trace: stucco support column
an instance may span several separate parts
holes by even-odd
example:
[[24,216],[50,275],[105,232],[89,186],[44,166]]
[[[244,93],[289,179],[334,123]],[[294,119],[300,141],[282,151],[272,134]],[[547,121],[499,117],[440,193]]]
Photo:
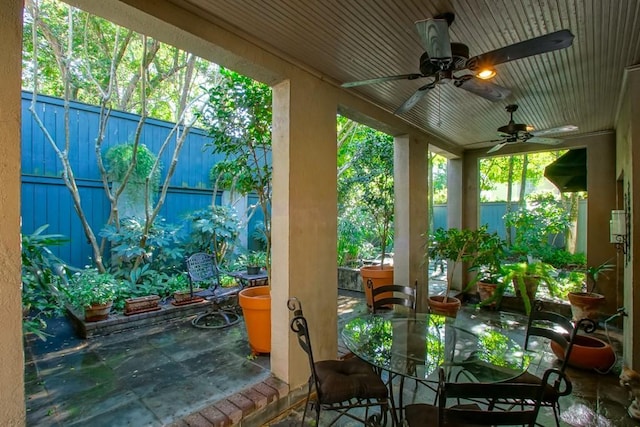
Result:
[[303,76],[277,84],[273,89],[273,182],[272,237],[273,244],[271,293],[272,299],[272,338],[271,371],[294,388],[305,384],[309,375],[309,367],[306,358],[289,328],[290,313],[285,306],[289,296],[299,297],[309,324],[314,354],[317,359],[335,359],[337,354],[337,170],[336,97],[333,89],[315,78]]
[[[447,224],[448,228],[462,228],[463,224],[463,209],[464,203],[463,184],[464,180],[463,159],[449,159],[447,169]],[[451,289],[461,289],[462,272],[459,267],[452,278],[453,283],[451,285]],[[451,261],[449,261],[447,267],[449,271],[453,266]]]
[[24,370],[24,356],[22,335],[20,231],[20,161],[21,79],[22,18],[22,1],[10,0],[4,3],[0,13],[0,50],[4,54],[0,64],[0,152],[0,240],[0,271],[2,271],[0,307],[0,345],[2,349],[2,362],[0,366],[0,382],[2,389],[0,393],[0,424],[8,426],[19,426],[25,424],[25,410],[23,374]]
[[402,136],[394,138],[394,183],[395,201],[394,228],[394,283],[404,285],[418,283],[417,292],[417,311],[426,313],[428,305],[428,277],[427,273],[428,265],[423,260],[426,242],[426,234],[429,222],[427,197],[428,193],[428,145],[426,141],[407,136]]
[[624,209],[624,194],[630,194],[630,235],[626,237],[630,240],[630,248],[631,254],[630,261],[625,265],[624,276],[624,306],[628,314],[624,321],[624,364],[640,372],[640,313],[640,289],[639,285],[640,271],[640,262],[636,261],[635,248],[640,246],[640,234],[635,229],[640,223],[640,147],[640,124],[637,119],[640,114],[640,68],[627,69],[627,84],[628,90],[626,95],[629,103],[628,122],[624,124],[628,129],[617,130],[627,132],[627,155],[622,155],[625,166],[622,192],[623,200],[619,201],[618,209]]

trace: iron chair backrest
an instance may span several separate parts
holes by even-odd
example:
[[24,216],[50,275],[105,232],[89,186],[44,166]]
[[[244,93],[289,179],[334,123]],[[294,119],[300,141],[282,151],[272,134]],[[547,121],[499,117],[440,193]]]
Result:
[[287,302],[288,309],[293,312],[294,316],[291,320],[290,325],[291,330],[296,334],[300,346],[307,355],[309,363],[312,380],[318,394],[318,401],[322,403],[321,389],[316,372],[312,348],[309,334],[307,321],[303,313],[301,303],[297,298],[291,297]]
[[[440,367],[439,374],[438,403],[439,407],[438,416],[439,425],[465,425],[469,424],[478,425],[525,425],[534,426],[536,421],[546,386],[552,376],[563,377],[564,375],[560,370],[553,368],[545,371],[541,384],[508,382],[496,383],[476,383],[472,382],[458,383],[447,382],[444,368]],[[512,401],[529,402],[524,406],[514,407],[507,411],[499,410],[480,410],[474,405],[460,405],[446,408],[448,398],[476,400],[480,399],[489,401],[499,399],[508,399]]]
[[590,319],[580,319],[575,325],[572,321],[557,313],[543,310],[541,303],[536,303],[529,317],[524,344],[525,350],[528,350],[530,336],[539,336],[550,340],[556,343],[562,348],[564,355],[560,370],[564,373],[574,344],[575,338],[581,328],[588,333],[595,331],[596,327],[596,323]]
[[[415,287],[400,285],[384,285],[378,287],[372,288],[372,311],[374,313],[381,308],[390,306],[391,305],[401,305],[415,311],[416,295]],[[392,297],[388,295],[392,293]]]
[[205,281],[214,280],[214,288],[220,285],[220,273],[217,265],[217,261],[215,256],[211,254],[201,252],[193,254],[186,259],[186,265],[191,287],[195,283]]

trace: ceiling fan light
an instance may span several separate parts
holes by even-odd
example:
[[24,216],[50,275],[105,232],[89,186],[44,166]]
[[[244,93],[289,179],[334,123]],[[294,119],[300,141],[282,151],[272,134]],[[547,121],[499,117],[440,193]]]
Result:
[[495,69],[491,68],[483,68],[476,73],[476,77],[477,77],[483,80],[488,80],[496,76],[496,72]]

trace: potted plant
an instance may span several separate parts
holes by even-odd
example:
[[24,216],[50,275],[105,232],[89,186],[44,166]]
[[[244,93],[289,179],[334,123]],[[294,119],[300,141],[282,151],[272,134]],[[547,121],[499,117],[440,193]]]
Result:
[[504,265],[501,270],[502,278],[502,286],[497,290],[498,298],[501,298],[507,288],[512,284],[516,296],[522,298],[525,311],[528,316],[531,312],[532,302],[535,298],[539,284],[543,282],[552,287],[553,283],[556,278],[556,270],[552,265],[539,261],[533,261],[531,262],[522,262]]
[[480,233],[478,237],[477,246],[478,250],[476,259],[469,269],[472,272],[476,273],[465,290],[467,293],[475,283],[480,300],[480,306],[497,307],[500,302],[499,298],[500,294],[498,288],[503,288],[502,278],[503,274],[502,269],[502,265],[505,254],[505,241],[496,233]]
[[165,285],[168,293],[173,295],[174,300],[171,304],[179,306],[203,301],[203,297],[194,296],[195,293],[203,290],[200,288],[191,288],[190,281],[186,273],[182,273],[175,275],[168,278]]
[[85,322],[91,322],[107,319],[113,303],[120,289],[120,283],[108,272],[100,273],[97,268],[86,268],[74,274],[66,285],[62,288],[70,305],[77,309],[84,310]]
[[467,289],[476,284],[480,276],[480,266],[490,264],[499,263],[498,258],[491,259],[491,251],[497,251],[502,248],[501,240],[496,233],[491,234],[487,230],[487,226],[482,226],[476,230],[452,228],[446,229],[441,228],[437,229],[429,240],[429,247],[426,253],[427,260],[434,259],[451,261],[452,264],[447,273],[447,287],[444,295],[428,297],[431,310],[437,313],[454,317],[461,304],[459,299],[449,296],[454,273],[459,264],[466,263],[470,265],[469,269],[474,275],[466,288]]
[[[211,175],[215,183],[231,191],[245,196],[251,194],[257,195],[258,203],[253,207],[262,211],[263,223],[261,229],[265,255],[265,265],[270,285],[271,243],[271,190],[272,164],[271,159],[272,93],[270,87],[229,70],[221,69],[221,82],[208,90],[209,99],[201,114],[204,122],[212,124],[208,131],[213,140],[208,146],[212,148],[213,153],[225,157],[212,168]],[[250,346],[253,353],[270,353],[271,345],[271,309],[270,286],[247,287],[238,293],[239,304],[242,308]]]
[[600,308],[604,304],[605,298],[603,295],[596,292],[598,279],[605,272],[613,270],[616,265],[609,264],[609,260],[597,266],[590,266],[584,271],[586,280],[581,285],[581,289],[576,291],[569,292],[567,296],[571,306],[573,320],[577,321],[584,318],[588,318],[592,320],[597,320]]
[[262,251],[253,251],[249,253],[241,255],[239,261],[243,264],[247,271],[247,275],[255,275],[259,274],[261,269],[266,267],[266,252]]

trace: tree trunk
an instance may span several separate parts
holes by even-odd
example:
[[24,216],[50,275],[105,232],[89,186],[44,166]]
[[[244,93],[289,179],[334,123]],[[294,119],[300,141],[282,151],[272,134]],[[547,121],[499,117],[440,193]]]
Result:
[[[509,214],[512,210],[512,202],[513,186],[514,164],[514,156],[510,156],[508,166],[507,196],[506,207],[506,213],[504,214]],[[511,227],[506,225],[506,240],[509,247],[512,243]]]

